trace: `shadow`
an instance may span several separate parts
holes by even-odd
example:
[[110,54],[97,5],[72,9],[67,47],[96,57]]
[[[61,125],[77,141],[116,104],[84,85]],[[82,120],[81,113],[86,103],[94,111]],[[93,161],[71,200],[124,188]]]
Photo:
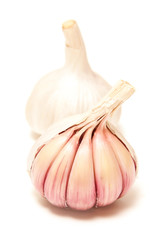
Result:
[[128,193],[127,195],[122,198],[117,200],[117,201],[112,204],[105,207],[97,208],[93,208],[89,210],[85,211],[79,211],[68,208],[59,208],[54,206],[41,196],[35,191],[32,193],[34,197],[41,206],[45,208],[53,214],[59,215],[60,216],[73,218],[81,220],[87,220],[97,218],[109,217],[113,217],[123,213],[131,208],[133,208],[140,199],[141,197],[141,191],[137,187],[132,187],[132,188]]
[[33,140],[37,140],[41,135],[32,131],[30,132],[30,136]]

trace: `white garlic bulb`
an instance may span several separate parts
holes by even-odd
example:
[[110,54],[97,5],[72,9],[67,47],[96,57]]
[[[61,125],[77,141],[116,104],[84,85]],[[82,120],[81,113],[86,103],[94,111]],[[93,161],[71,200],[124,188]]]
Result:
[[[85,48],[81,34],[76,22],[73,20],[69,20],[63,24],[62,28],[65,36],[66,42],[65,52],[66,54],[66,59],[64,67],[50,73],[44,77],[37,83],[32,92],[27,104],[26,109],[26,116],[30,126],[35,133],[41,134],[51,125],[56,122],[66,117],[76,114],[82,113],[92,108],[112,87],[100,76],[97,73],[93,72],[89,65],[86,54]],[[120,113],[120,108],[114,115],[113,119],[118,120]]]
[[38,192],[42,194],[49,202],[55,206],[62,207],[70,207],[77,210],[87,210],[94,206],[98,207],[105,206],[112,203],[119,198],[125,195],[133,183],[136,175],[136,158],[133,150],[126,140],[108,120],[108,116],[112,112],[130,96],[134,91],[133,87],[128,82],[120,81],[108,94],[101,102],[100,104],[93,109],[81,115],[76,115],[54,125],[47,130],[45,134],[40,137],[34,145],[30,153],[28,163],[28,168],[32,181]]

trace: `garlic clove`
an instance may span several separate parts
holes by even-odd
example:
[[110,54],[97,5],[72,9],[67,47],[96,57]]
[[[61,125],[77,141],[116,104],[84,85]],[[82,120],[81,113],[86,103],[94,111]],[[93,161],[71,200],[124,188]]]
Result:
[[94,161],[95,171],[95,175],[97,194],[97,201],[96,205],[99,206],[104,206],[110,204],[116,200],[119,196],[122,190],[122,177],[118,163],[116,157],[110,144],[102,128],[101,123],[100,125],[96,130],[93,137],[93,151]]
[[67,142],[71,136],[73,132],[72,128],[71,131],[69,128],[69,130],[65,132],[62,134],[55,136],[48,144],[44,144],[41,148],[37,149],[40,150],[34,155],[36,156],[32,164],[30,174],[31,172],[31,178],[33,183],[38,191],[43,195],[43,191],[45,179],[48,171],[55,158],[60,151]]
[[135,166],[136,175],[137,173],[137,157],[134,150],[127,140],[124,137],[121,133],[115,126],[114,124],[109,121],[107,121],[106,125],[107,127],[113,135],[117,137],[124,145],[128,150],[131,156]]
[[29,173],[31,169],[33,162],[35,158],[35,153],[37,153],[37,149],[39,149],[44,145],[48,143],[52,139],[60,133],[63,132],[65,133],[66,131],[71,129],[72,130],[71,134],[72,134],[74,130],[73,126],[77,127],[75,126],[83,125],[83,124],[86,120],[88,116],[88,113],[89,112],[72,116],[71,116],[59,122],[57,122],[47,129],[45,133],[38,138],[32,148],[29,154],[27,164],[27,169]]
[[[34,132],[41,134],[45,132],[52,124],[57,122],[69,116],[72,116],[76,114],[80,114],[87,111],[100,101],[100,100],[111,88],[110,84],[109,84],[100,76],[92,70],[88,62],[87,56],[84,43],[78,26],[74,20],[70,20],[65,22],[62,27],[64,35],[66,40],[65,55],[65,65],[61,68],[48,74],[41,79],[35,86],[28,100],[26,107],[26,117],[29,124]],[[120,108],[113,115],[112,120],[118,121],[120,114]]]
[[94,171],[93,164],[92,147],[91,140],[92,132],[92,128],[85,132],[83,138],[81,141],[77,152],[75,157],[71,171],[69,178],[67,190],[67,205],[72,208],[79,210],[85,210],[90,208],[94,206],[96,201],[96,191],[95,186]]
[[106,129],[105,133],[111,145],[117,160],[121,171],[123,182],[123,189],[121,194],[120,197],[124,196],[129,189],[132,184],[133,184],[135,177],[136,171],[136,167],[133,159],[130,153],[124,144],[114,135],[108,130],[110,129]]
[[73,136],[67,143],[63,148],[56,158],[49,170],[45,181],[44,188],[44,195],[48,200],[50,202],[56,206],[63,207],[67,206],[66,205],[66,187],[67,185],[70,172],[78,146],[78,140],[77,136]]

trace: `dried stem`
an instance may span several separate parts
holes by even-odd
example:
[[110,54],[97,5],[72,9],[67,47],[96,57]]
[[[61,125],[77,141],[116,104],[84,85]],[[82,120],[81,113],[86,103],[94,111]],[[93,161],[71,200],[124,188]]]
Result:
[[92,111],[94,113],[95,113],[100,110],[99,109],[100,107],[103,113],[104,110],[104,113],[111,113],[124,102],[133,94],[135,90],[133,86],[129,83],[123,80],[120,80],[109,92],[101,101]]
[[63,23],[62,28],[65,38],[66,42],[66,46],[65,50],[66,56],[66,65],[67,67],[71,66],[73,68],[78,68],[82,71],[83,70],[90,69],[89,64],[87,58],[85,47],[80,31],[76,21],[72,20],[70,20]]

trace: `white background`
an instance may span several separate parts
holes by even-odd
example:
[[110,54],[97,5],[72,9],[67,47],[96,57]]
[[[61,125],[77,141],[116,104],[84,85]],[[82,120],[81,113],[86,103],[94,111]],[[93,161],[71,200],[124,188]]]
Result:
[[[43,1],[39,0],[1,0],[0,5],[0,117],[0,144],[1,148],[0,153],[0,214],[1,222],[0,239],[77,239],[152,239],[156,240],[160,239],[159,219],[160,211],[160,128],[159,107],[160,97],[160,2],[155,0],[131,0],[98,0],[94,1],[84,0],[47,0]],[[79,25],[86,45],[89,61],[93,69],[100,74],[113,85],[120,79],[126,80],[136,87],[136,92],[123,106],[121,121],[123,132],[136,151],[139,163],[139,172],[135,184],[127,195],[110,206],[85,212],[79,212],[63,209],[59,209],[51,206],[35,192],[26,170],[27,155],[34,141],[31,135],[29,127],[25,119],[25,104],[33,86],[43,75],[63,65],[64,61],[64,39],[61,29],[62,22],[69,19],[75,19]]]

